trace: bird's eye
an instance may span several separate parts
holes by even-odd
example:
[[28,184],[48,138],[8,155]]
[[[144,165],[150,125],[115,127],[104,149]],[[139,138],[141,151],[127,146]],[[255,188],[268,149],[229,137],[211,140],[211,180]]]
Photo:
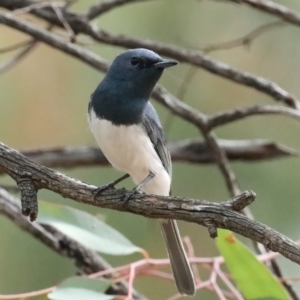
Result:
[[134,66],[138,65],[140,63],[140,59],[136,57],[132,57],[131,60],[131,64]]

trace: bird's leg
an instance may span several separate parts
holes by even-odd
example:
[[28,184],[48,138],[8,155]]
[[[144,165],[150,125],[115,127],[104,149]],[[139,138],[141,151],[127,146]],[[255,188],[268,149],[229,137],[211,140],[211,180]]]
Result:
[[102,186],[97,188],[95,192],[95,196],[99,195],[104,191],[110,188],[114,188],[115,186],[116,185],[130,176],[129,174],[127,174],[123,175],[123,176],[108,184],[106,184]]
[[150,171],[147,177],[140,183],[130,191],[126,193],[123,197],[123,201],[127,202],[131,196],[135,194],[142,186],[148,182],[153,178],[155,177],[155,173],[154,173]]

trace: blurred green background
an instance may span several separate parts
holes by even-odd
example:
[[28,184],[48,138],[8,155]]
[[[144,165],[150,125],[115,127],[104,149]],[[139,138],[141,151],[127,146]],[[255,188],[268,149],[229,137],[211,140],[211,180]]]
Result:
[[[0,76],[0,141],[19,150],[43,147],[77,145],[96,145],[87,125],[87,105],[91,94],[104,75],[81,62],[40,43],[33,52],[14,68]],[[127,34],[134,37],[151,39],[186,47],[199,48],[211,43],[225,41],[242,36],[261,25],[277,19],[244,6],[212,1],[155,0],[120,7],[93,21],[100,27],[116,34]],[[296,157],[265,162],[250,163],[238,162],[232,164],[242,190],[251,189],[257,193],[257,199],[251,207],[255,218],[295,240],[299,239],[300,187],[299,181],[300,159]],[[20,230],[4,217],[0,215],[0,294],[31,291],[54,285],[77,271],[70,260],[60,257]],[[288,25],[268,32],[257,38],[249,48],[239,47],[232,50],[224,50],[212,53],[211,57],[241,69],[271,79],[293,94],[300,95],[299,77],[300,73],[300,28]],[[273,99],[252,89],[234,83],[199,69],[191,81],[184,99],[188,104],[207,114],[211,114],[224,110],[256,104],[274,104]],[[39,199],[71,205],[99,215],[109,224],[121,232],[136,244],[148,250],[152,257],[167,257],[157,222],[133,215],[80,205],[46,191],[40,191]],[[269,116],[259,116],[218,128],[216,132],[222,139],[270,139],[300,150],[300,123],[287,117]],[[173,184],[172,190],[174,195],[218,201],[228,199],[228,194],[222,177],[216,166],[179,163],[174,163]],[[209,238],[206,230],[199,226],[180,222],[181,234],[190,236],[197,256],[213,256],[218,254],[213,240]],[[115,179],[119,174],[108,166],[60,171],[91,184],[100,185]],[[153,278],[136,279],[135,287],[152,299],[164,299],[176,291],[174,284]],[[167,71],[159,82],[176,95],[190,67],[184,63]],[[202,138],[196,128],[174,116],[172,126],[166,133],[168,139]],[[81,35],[78,39],[102,57],[111,60],[124,49],[94,43]],[[25,35],[0,25],[0,48],[27,39]],[[279,261],[286,276],[299,276],[300,267],[281,257]],[[138,259],[139,254],[126,257],[105,256],[109,262],[116,266]],[[94,2],[79,0],[72,9],[79,11],[84,10]],[[217,299],[213,293],[201,291],[193,299]],[[166,109],[154,103],[164,124],[169,114]],[[281,1],[284,5],[300,10],[299,1]],[[2,63],[10,57],[12,53],[0,55]],[[1,177],[1,183],[13,182],[8,178]],[[295,287],[300,294],[300,284],[294,283]],[[128,188],[133,186],[129,181],[124,186]]]

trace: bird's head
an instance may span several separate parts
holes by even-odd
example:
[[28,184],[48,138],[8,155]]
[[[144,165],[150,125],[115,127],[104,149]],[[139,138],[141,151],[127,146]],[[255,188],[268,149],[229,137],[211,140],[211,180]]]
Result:
[[156,53],[150,50],[139,48],[141,49],[135,49],[129,50],[117,56],[110,67],[106,76],[106,79],[110,81],[116,81],[120,84],[122,84],[123,88],[127,87],[128,90],[134,91],[138,94],[145,92],[145,96],[149,97],[155,85],[161,76],[164,69],[173,66],[177,64],[177,62],[173,60],[163,59]]

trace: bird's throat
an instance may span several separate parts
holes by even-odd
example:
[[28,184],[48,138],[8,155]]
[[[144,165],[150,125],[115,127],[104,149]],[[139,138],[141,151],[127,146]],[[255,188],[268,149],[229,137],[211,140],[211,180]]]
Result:
[[89,107],[93,109],[95,113],[98,118],[107,120],[111,121],[115,125],[128,125],[138,124],[141,122],[144,110],[147,104],[148,99],[129,99],[126,97],[105,97],[100,95],[96,97],[95,92],[91,100]]

